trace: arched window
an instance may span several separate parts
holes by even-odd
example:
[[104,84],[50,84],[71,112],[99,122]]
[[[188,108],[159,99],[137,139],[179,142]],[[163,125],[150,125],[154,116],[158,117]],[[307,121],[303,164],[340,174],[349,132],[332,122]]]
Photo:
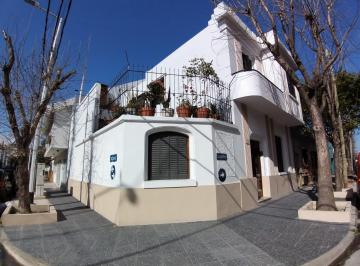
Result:
[[158,132],[160,133],[155,133],[149,136],[148,165],[148,180],[157,180],[180,179],[189,179],[189,167],[188,136],[186,135],[175,132]]

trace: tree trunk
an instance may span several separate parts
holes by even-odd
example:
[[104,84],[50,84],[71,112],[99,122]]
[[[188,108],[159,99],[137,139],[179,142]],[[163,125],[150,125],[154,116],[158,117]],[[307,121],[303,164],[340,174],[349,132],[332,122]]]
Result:
[[342,176],[344,187],[348,187],[348,165],[346,153],[346,146],[344,134],[343,130],[343,126],[341,118],[341,117],[340,113],[338,116],[339,124],[338,131],[339,129],[340,140],[341,152]]
[[338,129],[338,122],[337,118],[331,110],[330,111],[330,115],[331,121],[333,128],[332,136],[333,142],[332,142],[334,150],[334,157],[335,171],[336,191],[341,191],[344,186],[343,167],[342,151],[340,150],[342,149],[340,137],[340,133]]
[[29,187],[29,182],[28,161],[28,152],[23,152],[17,159],[17,165],[15,173],[18,189],[18,194],[19,204],[18,208],[20,213],[30,213],[31,211],[30,206],[31,198],[30,200]]
[[334,143],[333,141],[334,151],[334,156],[335,170],[336,190],[337,191],[341,191],[344,186],[343,171],[342,157],[341,148],[340,142],[338,134],[334,132],[333,135]]
[[[336,114],[336,110],[332,109],[329,109],[329,113],[332,126],[333,130],[332,136],[333,140],[334,154],[335,172],[336,188],[337,192],[343,190],[341,189],[347,186],[347,163],[346,152],[344,156],[344,153],[345,144],[343,140],[345,139],[341,137],[341,132],[343,132],[339,129],[342,128],[342,123],[339,123],[338,115]],[[343,162],[345,161],[346,163]]]
[[316,103],[316,99],[313,99],[310,103],[309,109],[312,121],[316,145],[317,154],[318,170],[318,193],[317,210],[336,210],[336,208],[332,185],[332,182],[330,174],[330,165],[328,149],[326,134],[323,121],[321,112],[319,108]]
[[337,121],[333,127],[334,127],[334,131],[337,131],[338,133],[340,145],[341,160],[338,165],[339,166],[341,167],[341,178],[343,183],[343,187],[347,187],[348,185],[347,176],[348,178],[347,165],[346,150],[345,146],[346,146],[345,142],[343,126],[340,110],[339,106],[339,102],[337,90],[336,80],[333,71],[331,71],[330,80],[331,91],[333,92],[333,99],[335,102],[334,108],[335,106],[334,114],[332,114]]
[[347,171],[349,175],[353,175],[355,174],[353,166],[353,158],[352,141],[352,133],[350,132],[346,132],[348,133],[344,134],[345,142],[346,153],[347,163]]

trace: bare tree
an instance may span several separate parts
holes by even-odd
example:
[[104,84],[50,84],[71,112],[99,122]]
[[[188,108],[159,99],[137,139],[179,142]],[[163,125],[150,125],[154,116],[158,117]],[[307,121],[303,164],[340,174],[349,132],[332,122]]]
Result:
[[[3,63],[1,63],[2,76],[0,80],[0,90],[7,115],[8,124],[12,132],[16,149],[17,164],[15,175],[18,187],[19,209],[21,213],[30,213],[29,176],[28,165],[29,161],[30,147],[37,127],[49,104],[61,86],[74,75],[75,71],[66,71],[64,66],[59,66],[57,56],[61,43],[52,51],[55,56],[53,60],[49,60],[50,49],[53,49],[51,45],[51,38],[47,38],[48,32],[47,23],[49,12],[49,6],[48,4],[44,33],[41,44],[40,52],[33,52],[26,56],[20,50],[15,48],[13,41],[9,34],[3,31],[3,39],[6,45],[6,51],[4,57]],[[48,89],[42,101],[41,99],[41,89],[45,85]],[[71,5],[70,1],[66,11],[66,16],[65,23],[69,13]],[[59,7],[58,18],[61,11]],[[61,34],[62,35],[65,27],[63,27]]]
[[347,181],[347,167],[346,146],[344,134],[344,130],[343,123],[341,116],[339,102],[336,80],[334,75],[331,71],[326,97],[327,101],[327,110],[330,118],[332,129],[332,143],[334,147],[335,174],[336,180],[336,190],[341,191],[342,187],[346,187]]
[[[309,111],[312,122],[318,157],[318,193],[317,210],[336,210],[335,202],[333,193],[326,134],[322,114],[328,103],[332,106],[335,102],[329,101],[329,95],[333,95],[332,86],[329,85],[332,68],[336,65],[342,52],[346,41],[356,21],[355,19],[346,24],[346,19],[336,21],[336,17],[341,7],[337,0],[228,0],[227,3],[232,10],[247,20],[252,28],[256,31],[262,43],[271,53],[288,75],[291,82],[296,86],[303,101]],[[286,59],[290,54],[292,62]]]

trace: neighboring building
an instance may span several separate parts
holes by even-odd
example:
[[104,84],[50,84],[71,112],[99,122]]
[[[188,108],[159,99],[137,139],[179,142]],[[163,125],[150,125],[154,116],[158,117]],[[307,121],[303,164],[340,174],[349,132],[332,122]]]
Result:
[[70,129],[71,117],[73,109],[75,102],[75,98],[64,101],[58,102],[54,104],[46,117],[48,125],[47,125],[49,132],[46,132],[47,137],[45,147],[45,152],[44,157],[51,159],[50,167],[48,175],[49,181],[53,182],[60,188],[66,188],[67,180],[67,157],[69,141]]
[[9,159],[7,151],[7,148],[4,142],[0,143],[0,169],[3,168],[4,168],[8,165]]
[[[128,69],[120,76],[115,95],[104,85],[96,83],[79,105],[72,120],[68,158],[69,164],[68,187],[74,196],[117,225],[151,224],[221,219],[256,207],[259,200],[281,197],[291,192],[296,186],[292,141],[289,128],[303,123],[298,90],[288,82],[286,74],[265,47],[259,44],[259,39],[246,27],[244,23],[222,3],[216,7],[207,27],[181,46],[152,69],[139,76],[139,70]],[[144,95],[145,91],[156,83],[172,96],[168,104],[176,110],[185,99],[199,108],[205,104],[211,107],[213,119],[196,117],[184,118],[161,111],[158,105],[155,116],[143,116],[129,115],[133,103]],[[180,70],[194,58],[202,58],[211,63],[223,84],[185,75]],[[107,121],[111,115],[106,108],[114,101],[128,113],[112,121]],[[282,47],[282,52],[287,54],[286,49]]]
[[14,169],[15,165],[15,163],[14,156],[15,158],[14,148],[13,144],[9,143],[9,141],[4,137],[0,135],[0,169]]

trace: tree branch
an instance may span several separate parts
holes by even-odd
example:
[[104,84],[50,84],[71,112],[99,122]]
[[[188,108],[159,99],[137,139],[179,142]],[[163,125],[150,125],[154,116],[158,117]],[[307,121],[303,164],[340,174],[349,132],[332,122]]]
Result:
[[[19,91],[15,91],[15,99],[19,107],[21,117],[23,121],[24,126],[23,131],[28,130],[30,126],[29,121],[27,120],[25,111],[24,106],[22,102],[20,93]],[[23,132],[23,135],[27,135],[27,132]]]
[[15,56],[14,49],[11,37],[3,30],[3,37],[6,43],[8,55],[8,62],[2,66],[3,78],[3,83],[0,90],[4,98],[6,109],[8,114],[8,118],[10,126],[15,138],[16,143],[20,146],[21,138],[20,132],[19,130],[14,107],[11,96],[11,86],[10,79],[11,71],[13,67],[15,60]]
[[41,118],[45,112],[48,105],[53,95],[60,87],[63,83],[64,83],[76,73],[75,71],[71,71],[66,74],[62,76],[62,73],[59,69],[56,74],[56,77],[54,81],[50,82],[50,85],[48,89],[47,94],[45,98],[40,104],[35,112],[35,114],[30,130],[29,137],[29,141],[32,141],[31,140],[34,135]]

